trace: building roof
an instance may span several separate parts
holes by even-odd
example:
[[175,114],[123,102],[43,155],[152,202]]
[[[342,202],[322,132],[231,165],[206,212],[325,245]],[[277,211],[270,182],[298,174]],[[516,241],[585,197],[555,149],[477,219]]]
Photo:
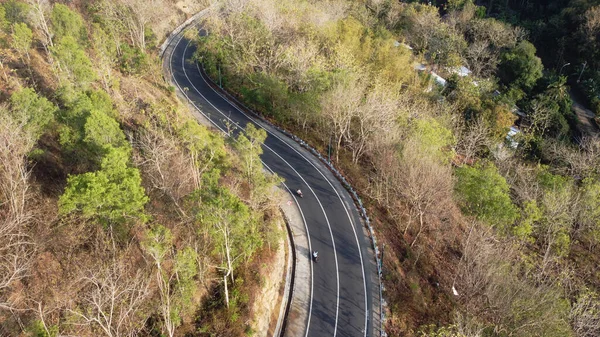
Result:
[[459,76],[463,77],[467,76],[471,74],[471,71],[467,68],[463,66],[459,66],[461,67],[456,67],[449,69],[450,72],[458,75]]
[[446,80],[434,72],[432,70],[431,74],[435,81],[439,84],[443,86],[446,86]]

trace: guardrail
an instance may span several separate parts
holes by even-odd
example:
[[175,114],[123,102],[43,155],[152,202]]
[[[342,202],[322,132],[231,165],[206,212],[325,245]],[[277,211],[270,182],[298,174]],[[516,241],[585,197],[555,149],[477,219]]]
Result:
[[[382,281],[382,268],[381,253],[378,247],[376,236],[369,217],[361,199],[356,191],[347,180],[341,172],[336,169],[334,165],[317,150],[299,137],[272,123],[262,116],[258,114],[237,99],[237,98],[221,88],[204,72],[204,76],[211,82],[214,87],[219,88],[221,92],[256,118],[287,136],[302,146],[318,158],[334,175],[340,182],[345,189],[349,192],[363,219],[368,230],[371,241],[375,254],[379,284],[380,312],[380,337],[387,337],[384,327],[386,318],[384,309],[387,305],[383,297],[384,287]],[[208,13],[213,7],[208,7],[192,16],[172,32],[165,40],[161,46],[160,51],[160,58],[162,59],[166,50],[174,38],[192,23]]]
[[384,287],[382,281],[382,268],[381,253],[378,247],[375,232],[372,226],[366,210],[361,199],[355,190],[340,171],[337,170],[334,165],[317,150],[299,137],[284,129],[274,124],[262,116],[258,114],[241,102],[234,96],[225,90],[219,87],[207,74],[202,66],[203,75],[210,81],[213,87],[217,89],[226,96],[228,100],[234,101],[236,105],[241,107],[255,118],[284,134],[299,144],[310,152],[320,160],[334,175],[338,179],[342,185],[350,194],[358,209],[361,216],[364,220],[369,233],[375,254],[379,284],[380,310],[380,337],[388,337],[384,329],[385,320],[386,320],[384,308],[388,306],[383,297]]

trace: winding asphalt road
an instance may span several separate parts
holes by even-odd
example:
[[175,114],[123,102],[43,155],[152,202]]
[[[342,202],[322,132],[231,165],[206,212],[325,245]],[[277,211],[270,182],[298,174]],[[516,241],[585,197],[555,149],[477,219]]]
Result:
[[[369,240],[364,235],[359,215],[348,193],[319,160],[280,132],[246,113],[211,86],[209,79],[205,78],[197,64],[191,61],[195,48],[194,44],[184,37],[183,32],[173,39],[165,57],[173,81],[192,104],[217,128],[224,132],[230,129],[226,125],[236,125],[238,131],[250,123],[266,130],[268,134],[261,159],[267,168],[284,179],[286,188],[293,191],[301,189],[304,195],[298,202],[309,235],[309,249],[319,251],[319,262],[312,264],[311,298],[305,336],[372,336],[372,285],[371,278],[374,258],[368,251]],[[297,254],[311,254],[308,250]]]

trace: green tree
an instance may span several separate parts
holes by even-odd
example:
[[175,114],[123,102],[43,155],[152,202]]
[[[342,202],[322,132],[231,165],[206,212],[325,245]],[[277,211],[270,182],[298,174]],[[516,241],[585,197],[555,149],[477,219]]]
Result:
[[94,109],[90,113],[85,122],[84,131],[85,134],[84,141],[90,145],[94,149],[99,152],[108,146],[117,147],[121,147],[128,144],[126,140],[125,135],[121,129],[119,123],[113,118],[101,111]]
[[271,189],[282,181],[277,175],[265,173],[260,156],[263,152],[262,147],[267,136],[265,129],[254,127],[252,123],[246,126],[245,132],[238,135],[236,143],[234,144],[244,167],[244,175],[247,180],[249,187],[249,201],[252,208],[257,210],[266,205],[272,194]]
[[91,82],[95,80],[97,76],[93,68],[92,63],[85,52],[74,37],[70,36],[66,36],[59,41],[54,46],[50,48],[52,55],[55,59],[60,73],[66,85],[78,87],[85,87]]
[[509,193],[509,186],[504,177],[498,173],[497,168],[491,163],[484,165],[478,165],[473,167],[467,166],[460,167],[456,169],[456,173],[458,180],[456,186],[456,191],[461,201],[463,210],[469,215],[473,215],[482,220],[496,227],[501,231],[506,233],[508,228],[517,220],[519,214],[516,206],[512,203]]
[[262,173],[262,163],[260,159],[260,156],[263,152],[262,146],[267,136],[267,134],[265,130],[261,128],[256,128],[253,124],[249,123],[246,127],[244,132],[239,134],[235,146],[239,153],[244,165],[244,175],[251,184],[257,175]]
[[148,200],[143,187],[141,185],[141,177],[138,169],[128,167],[129,157],[129,150],[123,147],[119,148],[109,147],[108,152],[101,163],[101,169],[95,172],[91,172],[68,177],[67,186],[64,193],[59,200],[59,210],[61,214],[78,213],[84,218],[91,219],[96,219],[108,226],[125,223],[135,218],[144,219],[144,206]]
[[505,84],[527,91],[533,88],[536,83],[542,76],[543,65],[541,59],[536,56],[536,48],[529,41],[521,41],[517,46],[506,52],[502,55],[499,67],[499,73],[500,77]]
[[583,180],[581,188],[581,211],[579,216],[582,227],[579,231],[583,234],[579,236],[589,241],[593,245],[600,243],[600,181],[591,177]]
[[576,218],[576,193],[573,179],[572,178],[551,173],[548,167],[542,166],[537,177],[543,193],[540,199],[540,206],[544,215],[536,227],[536,236],[540,245],[545,248],[542,264],[543,271],[554,256],[561,257],[567,255],[569,252],[571,240],[570,235],[572,227]]
[[170,337],[174,336],[176,327],[181,324],[183,315],[192,309],[192,299],[195,288],[195,283],[194,279],[198,273],[197,262],[197,253],[190,247],[186,247],[176,253],[173,244],[173,236],[170,230],[164,226],[160,225],[153,225],[146,233],[146,237],[142,243],[142,247],[153,259],[156,266],[156,277],[159,290],[160,300],[159,310],[162,316],[163,331]]
[[19,54],[22,59],[25,57],[29,60],[29,51],[31,47],[33,36],[31,29],[24,23],[17,23],[12,26],[11,43],[11,47]]
[[6,17],[6,11],[4,7],[5,6],[0,5],[0,32],[6,32],[10,25],[9,21],[8,20]]
[[434,118],[425,118],[423,119],[417,119],[415,122],[412,134],[421,151],[432,157],[444,163],[448,163],[452,157],[453,153],[451,149],[455,143],[455,139],[451,131]]
[[532,200],[525,203],[520,222],[516,226],[512,228],[512,233],[518,238],[526,242],[533,243],[534,239],[531,235],[533,234],[535,227],[539,221],[543,218],[543,214],[542,210],[538,206],[536,200]]
[[14,0],[10,0],[5,2],[2,6],[5,11],[5,16],[7,20],[10,24],[22,23],[27,22],[27,18],[29,10],[29,6],[25,3],[21,1]]
[[66,108],[60,111],[58,120],[62,123],[59,128],[59,140],[64,151],[70,154],[72,159],[77,163],[84,164],[97,164],[111,147],[128,147],[124,134],[115,118],[117,114],[113,107],[112,99],[102,90],[92,90],[84,92],[73,93],[73,99],[68,95],[61,97]]
[[79,14],[71,10],[65,5],[58,3],[54,5],[54,6],[50,15],[50,20],[54,34],[55,40],[59,41],[65,37],[72,37],[79,41],[83,41],[83,37],[85,36],[85,31],[83,21]]
[[234,283],[234,270],[242,261],[247,260],[262,243],[255,214],[235,195],[228,190],[218,186],[213,186],[203,191],[197,214],[197,218],[200,222],[204,231],[210,235],[213,243],[213,253],[221,259],[219,269],[223,271],[223,277],[226,307],[229,307],[229,279]]
[[37,139],[43,134],[47,125],[53,120],[58,108],[44,97],[39,96],[32,88],[24,88],[13,93],[10,99],[12,117]]

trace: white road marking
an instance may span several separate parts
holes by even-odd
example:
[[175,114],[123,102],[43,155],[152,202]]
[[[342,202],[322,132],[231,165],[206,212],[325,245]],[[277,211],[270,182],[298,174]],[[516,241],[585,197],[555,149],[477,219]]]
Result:
[[[231,135],[221,128],[192,101],[174,78],[172,66],[172,57],[176,48],[184,37],[182,35],[175,45],[169,56],[169,65],[173,79],[176,84],[187,99],[191,102],[194,107],[222,132],[227,135]],[[309,329],[313,303],[314,281],[314,267],[312,258],[310,258],[311,276],[311,284],[310,299],[308,319],[306,330],[306,335],[308,335],[308,329]],[[309,251],[312,252],[312,247],[310,238],[310,234],[304,214],[301,207],[296,198],[284,182],[283,184],[295,200],[302,217],[307,234],[307,236],[309,247]],[[204,99],[207,102],[220,113],[234,124],[242,129],[238,124],[234,122],[217,108],[195,87],[185,71],[184,58],[182,61],[182,65],[184,73],[189,82],[194,88]],[[329,223],[323,207],[312,189],[305,180],[289,163],[279,156],[276,152],[269,148],[272,152],[285,162],[304,182],[315,196],[315,198],[320,205],[329,227]],[[339,274],[338,276],[338,307],[339,305]],[[260,160],[271,172],[273,172],[264,161]],[[336,265],[336,272],[337,270],[337,255],[335,255]],[[189,45],[189,42],[184,51],[185,56],[185,51]],[[333,247],[335,252],[335,243]]]
[[[336,194],[343,206],[351,225],[355,238],[359,252],[363,281],[365,301],[365,323],[364,334],[366,337],[368,322],[367,297],[366,280],[364,264],[359,242],[354,223],[346,205],[337,191],[332,184],[318,168],[308,159],[301,153],[274,133],[258,124],[250,117],[229,100],[214,89],[205,79],[197,65],[200,76],[207,85],[218,95],[246,117],[250,121],[262,128],[267,132],[281,141],[299,155],[319,172],[320,175],[325,179]],[[209,101],[202,94],[194,85],[187,75],[185,68],[185,57],[182,60],[182,67],[185,75],[189,82],[193,86],[197,93],[201,95],[209,104],[225,117],[239,127],[239,125],[233,121]],[[334,332],[334,336],[336,335],[338,318],[339,304],[339,275],[337,261],[337,252],[335,255],[337,278],[337,299],[336,318]],[[265,147],[269,149],[290,167],[306,184],[314,195],[316,195],[310,186],[306,182],[302,176],[286,161],[274,151],[265,145]],[[324,213],[332,239],[333,247],[335,253],[335,244],[331,228],[323,207],[318,198],[316,198],[319,203],[321,208]],[[181,36],[170,54],[170,65],[173,78],[172,65],[172,57],[175,49],[184,37]],[[311,307],[309,313],[309,325],[312,308],[312,291],[313,285],[311,279]],[[196,109],[210,120],[211,119],[207,116],[192,102]],[[191,41],[185,46],[184,55],[191,42]],[[224,132],[222,129],[215,124],[220,130]],[[181,89],[180,85],[175,81],[178,86]],[[312,269],[312,258],[311,260],[311,271]],[[306,333],[308,335],[308,325]],[[184,93],[185,97],[190,98]]]
[[[211,86],[203,76],[198,64],[196,63],[197,68],[200,76],[203,80],[215,93],[232,106],[249,120],[263,129],[268,133],[278,139],[308,162],[328,183],[339,199],[347,215],[357,244],[361,266],[363,281],[365,307],[364,312],[365,310],[364,336],[367,337],[368,318],[366,277],[365,268],[359,241],[355,226],[349,211],[337,190],[322,172],[307,158],[300,152],[289,144],[278,135],[263,127],[258,123],[255,122],[253,118],[249,116],[243,111],[236,106],[238,105],[233,103],[226,97],[225,97]],[[334,337],[335,337],[337,330],[337,311],[336,314],[336,320],[334,332]],[[338,304],[339,302],[339,284],[338,286]],[[243,106],[245,106],[240,102],[236,102]],[[188,46],[192,42],[188,41]],[[226,117],[223,113],[221,112],[222,115]]]

